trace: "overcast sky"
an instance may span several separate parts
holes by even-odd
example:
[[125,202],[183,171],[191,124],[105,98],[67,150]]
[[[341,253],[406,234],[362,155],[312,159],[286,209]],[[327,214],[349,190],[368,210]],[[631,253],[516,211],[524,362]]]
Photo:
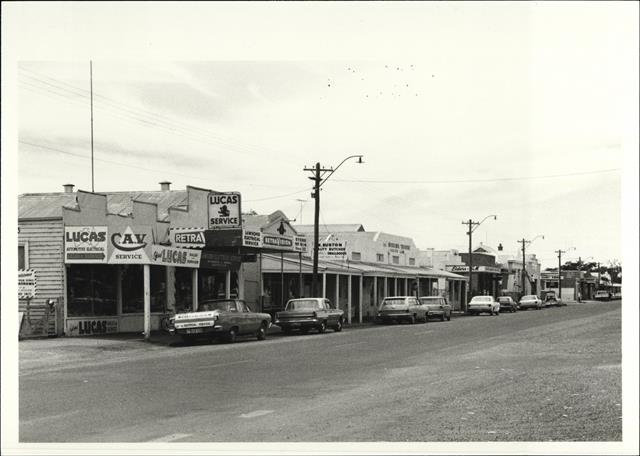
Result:
[[[554,250],[575,247],[565,258],[590,258],[603,262],[621,257],[621,182],[630,82],[628,69],[638,33],[628,16],[638,7],[595,3],[539,5],[524,2],[486,5],[469,3],[369,4],[369,11],[329,6],[320,15],[316,5],[298,13],[288,34],[275,26],[271,30],[289,45],[304,34],[303,25],[308,23],[315,40],[306,52],[255,52],[197,56],[192,47],[162,55],[156,48],[144,58],[122,52],[129,27],[114,45],[115,52],[93,52],[95,191],[159,190],[158,181],[169,180],[175,190],[189,185],[242,192],[244,209],[267,214],[279,208],[298,223],[313,223],[310,173],[302,170],[319,162],[325,167],[336,166],[348,155],[363,154],[365,163],[346,162],[322,188],[321,223],[362,223],[368,231],[382,231],[412,237],[419,248],[467,249],[464,219],[482,220],[488,214],[498,214],[498,221],[488,220],[474,232],[474,243],[503,244],[506,252],[517,253],[517,240],[544,234],[527,249],[548,266],[558,265]],[[18,192],[61,192],[63,183],[74,183],[78,189],[91,190],[90,159],[89,56],[67,53],[50,57],[34,51],[18,58]],[[181,31],[216,34],[231,14],[202,16],[192,10],[189,22],[177,20]],[[90,19],[81,29],[95,40],[107,27],[95,17],[100,10],[82,9]],[[326,34],[333,47],[342,40],[349,52],[327,52],[321,40]],[[314,14],[334,26],[325,29],[310,20]],[[260,35],[251,45],[261,47]]]

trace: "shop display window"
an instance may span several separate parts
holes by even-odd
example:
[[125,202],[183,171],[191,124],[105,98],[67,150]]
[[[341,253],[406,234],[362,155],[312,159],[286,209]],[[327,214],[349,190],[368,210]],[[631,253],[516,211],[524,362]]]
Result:
[[164,312],[166,308],[167,296],[167,290],[166,271],[164,266],[152,266],[150,268],[150,304],[151,312]]
[[225,271],[212,270],[208,269],[200,269],[198,275],[199,288],[198,291],[198,299],[201,301],[211,299],[225,298],[226,296],[225,287],[226,275]]
[[175,305],[177,313],[192,311],[192,269],[184,268],[175,268]]
[[67,276],[67,312],[69,317],[94,316],[108,316],[117,315],[117,272],[116,267],[105,265],[80,264],[69,266]]
[[143,265],[127,265],[121,265],[122,297],[122,311],[124,314],[129,313],[144,313],[144,305],[143,296],[144,292],[143,283]]

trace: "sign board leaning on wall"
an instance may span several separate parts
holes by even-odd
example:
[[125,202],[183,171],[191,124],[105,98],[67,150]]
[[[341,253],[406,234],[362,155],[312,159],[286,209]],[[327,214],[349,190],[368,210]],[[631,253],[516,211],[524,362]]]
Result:
[[95,317],[97,318],[79,319],[69,319],[66,323],[66,330],[65,334],[69,336],[77,336],[99,334],[103,334],[118,333],[118,319]]
[[64,251],[64,260],[66,264],[81,263],[107,263],[107,258],[108,230],[106,226],[65,226]]
[[241,211],[241,193],[234,192],[230,193],[209,193],[209,229],[215,230],[222,229],[236,229],[241,228],[242,224]]
[[31,269],[25,270],[18,270],[18,295],[19,299],[31,299],[35,297],[37,286],[36,280],[35,271]]

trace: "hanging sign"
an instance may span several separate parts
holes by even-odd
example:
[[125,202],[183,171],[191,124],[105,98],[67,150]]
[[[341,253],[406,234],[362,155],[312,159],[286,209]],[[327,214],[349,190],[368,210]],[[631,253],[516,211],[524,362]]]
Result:
[[294,238],[294,251],[301,252],[306,252],[307,248],[307,246],[306,237],[302,236],[299,236],[295,235]]
[[234,192],[230,193],[209,193],[209,229],[215,230],[222,229],[236,229],[241,228],[241,193]]
[[81,263],[107,263],[108,238],[108,230],[106,226],[65,226],[64,251],[64,260],[66,264]]
[[206,244],[205,237],[205,228],[171,228],[169,232],[170,241],[172,246],[180,248],[204,248]]
[[35,270],[29,269],[25,270],[18,270],[18,295],[19,299],[31,299],[35,297],[37,285],[36,280]]
[[123,229],[112,229],[112,233],[109,237],[109,263],[114,264],[147,264],[151,263],[150,256],[152,241],[152,235],[151,228],[147,226],[128,226]]
[[347,258],[346,241],[337,241],[328,241],[318,243],[318,255],[319,259],[338,261],[342,261]]
[[151,263],[168,266],[188,267],[193,268],[199,268],[201,257],[201,251],[194,249],[183,249],[157,245],[153,245],[152,248]]
[[243,246],[260,248],[263,247],[263,243],[262,234],[260,231],[249,230],[243,229],[242,232],[242,244]]
[[216,253],[207,251],[203,251],[201,256],[200,265],[201,268],[210,269],[238,269],[241,263],[241,256],[234,254]]

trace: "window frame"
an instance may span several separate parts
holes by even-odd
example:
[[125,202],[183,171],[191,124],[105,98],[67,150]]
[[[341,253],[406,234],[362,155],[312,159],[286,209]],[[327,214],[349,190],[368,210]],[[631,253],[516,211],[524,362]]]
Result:
[[[29,268],[29,243],[28,241],[24,241],[22,242],[18,242],[18,248],[23,247],[24,251],[24,270],[30,269]],[[18,258],[18,262],[19,264],[19,260]],[[19,266],[18,269],[20,270]]]

